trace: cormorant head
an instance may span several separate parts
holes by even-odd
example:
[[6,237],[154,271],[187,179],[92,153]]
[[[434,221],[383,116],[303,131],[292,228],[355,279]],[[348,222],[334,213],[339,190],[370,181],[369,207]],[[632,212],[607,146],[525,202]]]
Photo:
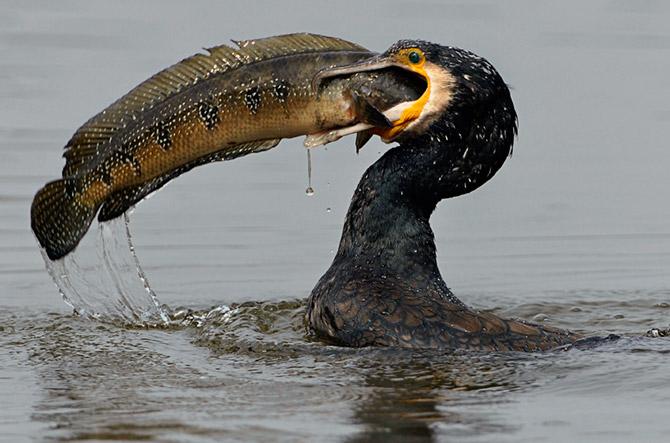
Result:
[[486,60],[469,51],[419,40],[401,40],[393,45],[385,52],[352,65],[327,70],[321,77],[340,75],[393,68],[401,68],[422,78],[427,83],[423,94],[414,102],[403,102],[384,112],[393,125],[389,128],[377,128],[376,132],[386,142],[397,141],[401,144],[419,139],[425,143],[427,139],[437,140],[450,139],[496,140],[496,145],[506,151],[505,156],[510,153],[517,126],[516,114],[508,88],[495,68]]
[[517,118],[509,89],[495,68],[486,60],[469,51],[419,40],[401,40],[382,53],[352,65],[334,68],[320,76],[343,75],[367,71],[400,68],[425,80],[426,87],[421,96],[414,101],[401,103],[384,112],[392,127],[373,129],[386,142],[395,141],[412,153],[415,164],[418,155],[426,158],[426,163],[430,171],[424,170],[426,177],[421,179],[423,189],[432,189],[436,200],[470,192],[489,180],[499,169],[510,154],[517,130]]

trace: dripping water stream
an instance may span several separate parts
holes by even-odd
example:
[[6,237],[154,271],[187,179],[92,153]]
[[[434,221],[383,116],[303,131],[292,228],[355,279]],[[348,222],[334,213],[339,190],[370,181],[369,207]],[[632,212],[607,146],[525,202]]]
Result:
[[111,322],[119,321],[143,326],[150,325],[167,324],[169,320],[169,309],[160,303],[158,297],[151,287],[137,256],[132,240],[129,216],[126,212],[124,216],[98,225],[97,235],[85,239],[76,250],[61,259],[53,261],[42,250],[42,255],[49,273],[64,300],[80,316]]
[[312,196],[316,193],[315,192],[312,186],[312,168],[311,153],[311,149],[307,147],[306,151],[307,151],[308,181],[308,186],[305,191],[307,196]]

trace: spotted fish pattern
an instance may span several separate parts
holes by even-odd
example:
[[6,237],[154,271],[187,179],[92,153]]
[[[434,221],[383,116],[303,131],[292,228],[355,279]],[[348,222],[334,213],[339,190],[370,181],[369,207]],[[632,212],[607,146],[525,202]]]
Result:
[[335,82],[317,93],[311,86],[311,79],[322,69],[355,62],[372,55],[366,48],[344,40],[312,34],[291,34],[263,39],[235,42],[238,47],[220,46],[209,49],[207,54],[196,54],[158,73],[135,88],[79,128],[66,145],[64,155],[66,162],[61,179],[49,183],[36,193],[31,209],[31,225],[40,244],[51,259],[61,258],[75,248],[96,215],[102,220],[119,215],[168,181],[198,165],[263,151],[275,146],[281,138],[294,137],[354,123],[357,118],[347,99],[344,82]]

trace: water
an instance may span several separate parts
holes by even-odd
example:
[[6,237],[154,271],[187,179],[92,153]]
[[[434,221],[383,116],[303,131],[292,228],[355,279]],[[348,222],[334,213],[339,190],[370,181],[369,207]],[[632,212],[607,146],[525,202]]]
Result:
[[[544,3],[390,1],[326,4],[301,1],[289,10],[279,3],[163,2],[3,2],[0,9],[0,312],[0,441],[66,440],[241,441],[367,441],[377,438],[423,441],[666,441],[669,430],[668,338],[645,337],[646,330],[669,327],[670,319],[670,206],[668,173],[670,33],[670,7],[662,1],[635,2],[612,1]],[[150,74],[198,50],[234,38],[251,38],[299,30],[339,35],[381,51],[401,37],[416,37],[469,48],[491,59],[510,84],[520,118],[520,134],[513,156],[489,184],[469,195],[442,203],[433,217],[440,264],[450,286],[466,303],[504,315],[532,319],[590,334],[620,333],[624,339],[590,349],[529,355],[356,350],[325,346],[305,336],[302,318],[305,297],[332,259],[349,199],[362,172],[387,148],[374,139],[356,156],[352,137],[313,151],[315,196],[305,198],[303,141],[290,139],[271,152],[201,168],[180,178],[132,213],[131,225],[136,252],[161,302],[171,307],[171,327],[139,328],[73,316],[53,285],[28,227],[29,202],[37,188],[60,173],[62,146],[80,124]],[[131,260],[119,263],[132,271],[129,283],[144,291]],[[87,242],[100,234],[95,226]]]
[[312,196],[316,193],[312,187],[312,166],[311,151],[308,147],[308,149],[306,149],[307,153],[307,165],[308,183],[308,187],[307,187],[305,192],[307,196]]
[[71,306],[77,315],[97,320],[147,326],[163,325],[169,322],[169,308],[163,306],[152,288],[136,254],[130,230],[129,210],[124,216],[105,223],[98,224],[98,236],[88,235],[74,252],[54,262],[48,258],[46,251],[40,248],[48,272],[66,303]]

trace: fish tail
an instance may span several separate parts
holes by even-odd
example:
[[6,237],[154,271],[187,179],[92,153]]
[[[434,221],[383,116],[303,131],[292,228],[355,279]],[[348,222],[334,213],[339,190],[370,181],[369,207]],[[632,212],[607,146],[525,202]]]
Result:
[[65,178],[48,183],[36,193],[31,206],[31,227],[41,245],[51,260],[57,260],[74,250],[87,231],[98,209],[99,203],[93,206],[82,204],[76,196],[78,189],[81,185],[81,180],[74,178]]

